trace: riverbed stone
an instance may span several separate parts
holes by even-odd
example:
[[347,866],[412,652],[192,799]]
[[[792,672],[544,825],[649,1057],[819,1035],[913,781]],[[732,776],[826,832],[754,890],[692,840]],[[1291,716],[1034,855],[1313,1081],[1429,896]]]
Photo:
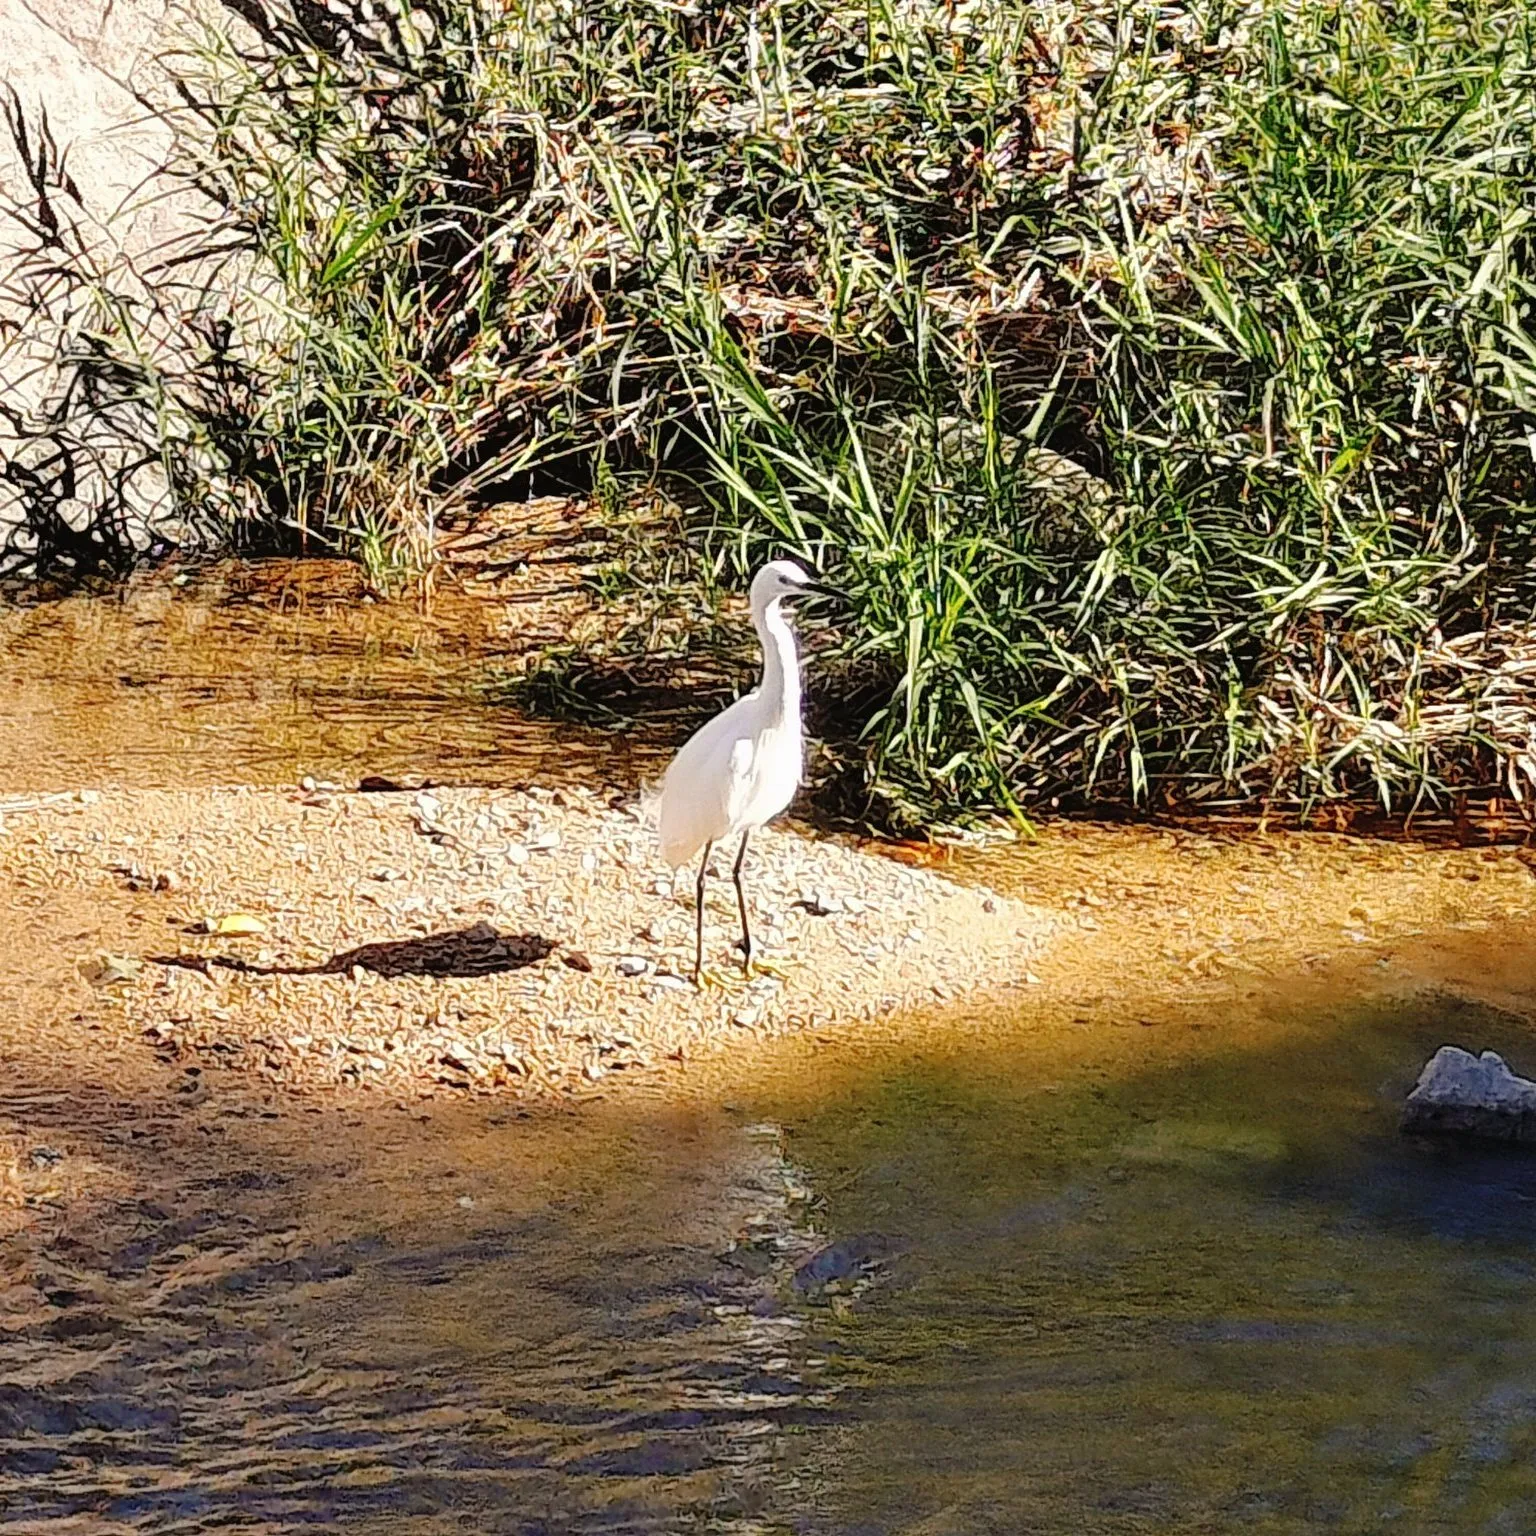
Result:
[[1444,1045],[1428,1061],[1403,1106],[1402,1129],[1409,1133],[1460,1135],[1503,1141],[1536,1142],[1536,1082],[1515,1074],[1501,1056],[1490,1050],[1477,1055],[1454,1045]]

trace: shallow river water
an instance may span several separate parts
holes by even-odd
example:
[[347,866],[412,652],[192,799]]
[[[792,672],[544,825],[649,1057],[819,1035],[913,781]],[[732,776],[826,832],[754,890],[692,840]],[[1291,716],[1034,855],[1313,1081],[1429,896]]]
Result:
[[[0,1108],[39,1140],[85,1132],[138,1182],[49,1233],[11,1277],[0,1347],[0,1528],[49,1533],[345,1530],[436,1533],[991,1533],[1393,1532],[1517,1536],[1536,1531],[1536,1158],[1415,1143],[1397,1134],[1397,1108],[1426,1052],[1448,1037],[1531,1061],[1536,954],[1519,932],[1425,934],[1405,983],[1366,963],[1316,968],[1234,992],[1218,1018],[1208,1002],[1165,1007],[1143,1025],[1136,999],[1022,1029],[1003,1016],[947,1016],[872,1040],[779,1042],[683,1104],[636,1098],[556,1113],[489,1103],[412,1111],[172,1103],[132,1092],[12,1083]],[[271,756],[228,750],[224,772],[432,769],[432,730],[412,728],[411,680],[356,664],[306,746],[302,697]],[[228,688],[175,705],[185,739],[273,740],[254,680],[243,717]],[[102,767],[61,727],[41,768],[17,750],[0,790],[69,786]],[[441,768],[467,774],[465,740],[494,748],[508,724],[455,695],[445,706],[466,726]],[[102,733],[108,774],[156,776],[142,722]],[[68,694],[11,635],[35,711]],[[388,764],[364,753],[370,690],[387,726]]]

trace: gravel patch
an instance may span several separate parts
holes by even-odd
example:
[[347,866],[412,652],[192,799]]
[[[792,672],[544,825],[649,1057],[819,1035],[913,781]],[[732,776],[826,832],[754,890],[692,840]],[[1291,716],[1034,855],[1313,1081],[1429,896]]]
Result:
[[1023,982],[1053,923],[1041,909],[846,845],[771,829],[755,835],[747,876],[758,956],[780,973],[741,977],[729,850],[718,850],[706,908],[706,960],[721,984],[693,988],[693,870],[672,874],[656,855],[654,831],[630,801],[583,790],[344,792],[310,781],[298,789],[114,790],[7,805],[0,831],[0,873],[18,886],[129,891],[152,915],[136,953],[79,956],[115,1027],[139,1037],[194,1081],[210,1070],[242,1071],[295,1089],[354,1086],[407,1098],[449,1089],[569,1097],[607,1090],[750,1037],[840,1026]]

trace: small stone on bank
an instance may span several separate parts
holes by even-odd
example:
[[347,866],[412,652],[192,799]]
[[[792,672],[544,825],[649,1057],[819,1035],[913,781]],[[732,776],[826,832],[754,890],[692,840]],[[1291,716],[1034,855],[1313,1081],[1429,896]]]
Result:
[[401,792],[406,786],[383,775],[371,774],[362,777],[358,782],[357,789],[359,793],[384,793]]
[[82,962],[80,969],[88,981],[97,986],[108,986],[118,983],[132,980],[140,974],[143,963],[138,957],[122,956],[104,952],[91,961]]
[[649,967],[648,962],[642,957],[630,955],[621,957],[617,963],[617,968],[622,975],[633,977],[645,974]]

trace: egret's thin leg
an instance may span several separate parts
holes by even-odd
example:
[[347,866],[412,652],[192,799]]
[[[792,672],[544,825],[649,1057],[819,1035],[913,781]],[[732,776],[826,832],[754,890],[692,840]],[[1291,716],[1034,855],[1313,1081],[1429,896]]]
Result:
[[742,926],[743,971],[750,976],[752,956],[752,939],[749,922],[747,905],[742,884],[742,871],[748,844],[749,830],[744,830],[740,846],[733,868],[733,879],[735,884]]
[[702,968],[703,937],[706,875],[712,848],[712,841],[705,845],[698,872],[696,887],[696,958],[693,978],[695,986],[699,987]]

